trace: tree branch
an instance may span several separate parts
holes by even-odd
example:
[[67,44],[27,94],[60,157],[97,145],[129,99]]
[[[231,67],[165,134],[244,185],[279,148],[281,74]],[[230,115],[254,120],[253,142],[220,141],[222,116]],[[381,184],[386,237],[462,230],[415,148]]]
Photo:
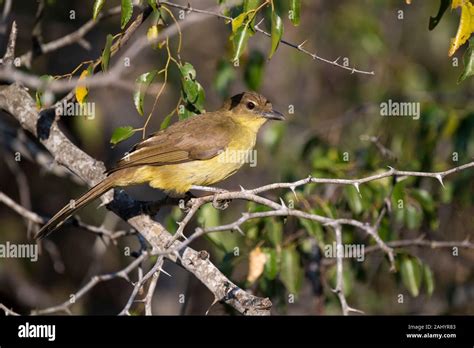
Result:
[[[34,101],[26,91],[16,83],[12,85],[0,87],[0,108],[14,116],[20,123],[23,128],[34,134],[53,156],[56,161],[68,168],[90,186],[94,185],[105,178],[105,165],[91,157],[78,148],[67,139],[48,113],[48,110],[43,110],[38,116]],[[201,253],[186,246],[182,251],[179,258],[175,255],[168,255],[167,258],[174,262],[179,262],[186,269],[192,273],[220,300],[230,305],[242,313],[252,315],[270,314],[271,303],[269,299],[256,297],[239,288],[220,272],[207,258],[203,258]],[[161,251],[165,249],[172,237],[164,227],[139,211],[136,202],[124,194],[121,194],[120,199],[110,208],[125,220],[139,232],[150,244],[154,251]],[[113,199],[110,191],[102,197],[103,202],[109,202]],[[171,248],[179,248],[181,242],[175,241],[171,244]],[[136,214],[130,217],[130,211],[133,207]]]
[[[375,75],[374,71],[367,71],[356,69],[356,68],[340,64],[338,61],[340,57],[335,60],[332,60],[324,58],[303,48],[304,42],[300,44],[295,44],[283,39],[279,42],[287,46],[295,49],[311,57],[312,59],[321,61],[322,62],[351,72],[351,74],[356,73],[370,75]],[[197,9],[189,5],[185,6],[181,5],[168,1],[160,1],[160,3],[172,7],[187,11],[188,12],[193,12],[213,16],[228,21],[232,21],[232,17],[227,16],[217,12],[213,11]],[[267,32],[259,27],[260,23],[254,26],[256,31],[266,36],[271,38],[271,34]]]

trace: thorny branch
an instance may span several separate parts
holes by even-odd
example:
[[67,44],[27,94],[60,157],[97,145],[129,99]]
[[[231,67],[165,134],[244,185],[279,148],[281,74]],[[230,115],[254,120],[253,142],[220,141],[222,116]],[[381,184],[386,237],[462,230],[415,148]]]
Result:
[[[24,129],[32,133],[52,155],[56,162],[65,166],[86,183],[91,186],[104,179],[104,164],[88,156],[68,139],[54,121],[45,129],[45,114],[38,115],[34,100],[24,89],[16,84],[0,87],[0,108],[14,117]],[[241,313],[249,315],[269,315],[272,302],[267,298],[261,298],[253,295],[241,289],[221,273],[207,257],[203,257],[204,254],[185,246],[181,251],[180,255],[171,254],[164,256],[169,260],[180,265],[197,277],[214,295],[219,300],[233,307]],[[102,197],[103,202],[110,203],[109,208],[126,221],[152,246],[152,252],[164,250],[168,245],[173,248],[179,248],[181,242],[175,241],[169,245],[172,237],[163,226],[141,211],[140,204],[124,193],[120,193],[112,202],[111,191]],[[137,213],[130,214],[131,210]]]

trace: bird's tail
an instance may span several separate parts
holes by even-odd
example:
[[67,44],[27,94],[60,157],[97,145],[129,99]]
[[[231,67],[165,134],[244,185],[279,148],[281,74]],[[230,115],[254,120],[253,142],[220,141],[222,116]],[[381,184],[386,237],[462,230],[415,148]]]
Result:
[[53,216],[39,231],[35,236],[35,239],[40,239],[46,236],[52,232],[57,228],[63,224],[70,216],[79,209],[86,205],[106,192],[115,186],[115,179],[116,175],[112,174],[99,183],[93,187],[88,191],[77,199],[72,201]]

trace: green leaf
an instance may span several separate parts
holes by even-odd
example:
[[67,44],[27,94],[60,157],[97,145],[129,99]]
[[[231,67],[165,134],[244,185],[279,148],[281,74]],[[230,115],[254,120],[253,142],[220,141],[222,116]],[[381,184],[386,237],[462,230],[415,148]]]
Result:
[[411,194],[420,204],[423,208],[425,210],[428,212],[434,212],[434,203],[433,199],[431,195],[427,190],[421,189],[413,189]]
[[272,12],[271,29],[271,49],[269,55],[269,59],[272,57],[276,50],[277,49],[282,37],[283,31],[283,23],[281,19],[275,11]]
[[245,13],[249,11],[254,10],[259,6],[260,2],[260,0],[245,0],[244,3],[243,8],[243,12]]
[[213,84],[215,89],[221,96],[226,97],[229,95],[229,88],[233,80],[235,80],[236,76],[235,70],[232,64],[225,59],[221,59],[218,63],[217,70]]
[[132,0],[121,0],[121,29],[125,29],[124,28],[127,24],[131,18],[133,13],[133,4]]
[[[43,98],[43,94],[44,90],[41,88],[39,88],[36,92],[36,104],[38,109],[40,109],[44,104]],[[40,75],[40,80],[45,82],[45,84],[54,78],[50,75],[42,75],[41,77]]]
[[281,267],[280,278],[283,283],[287,289],[290,293],[296,295],[299,291],[301,287],[303,278],[303,270],[300,264],[300,257],[294,246],[292,246],[283,249],[281,253]]
[[[236,245],[236,235],[231,233],[223,232],[217,232],[207,233],[204,237],[208,240],[222,251],[226,253],[231,251]],[[205,227],[214,227],[220,225],[220,216],[219,210],[215,209],[211,204],[206,204],[199,209],[198,216],[198,225]]]
[[180,67],[180,71],[182,76],[182,84],[184,95],[184,99],[192,104],[197,100],[198,96],[198,91],[199,87],[195,80],[196,78],[196,72],[193,66],[190,63],[186,63]]
[[143,106],[145,94],[149,86],[156,76],[158,71],[154,70],[140,75],[136,80],[136,89],[133,95],[134,104],[139,114],[143,116]]
[[290,19],[294,26],[298,26],[300,23],[300,16],[301,0],[290,0]]
[[235,61],[239,59],[243,52],[244,52],[248,42],[249,37],[251,36],[251,33],[247,26],[245,25],[239,27],[235,33],[232,38],[234,52],[233,56],[232,61]]
[[440,0],[440,6],[437,15],[434,17],[430,17],[429,22],[429,30],[433,30],[438,24],[446,10],[450,5],[451,4],[451,0]]
[[466,50],[463,56],[463,63],[464,69],[457,82],[458,84],[465,80],[467,78],[473,75],[474,75],[474,37],[469,40],[469,46]]
[[406,255],[402,257],[400,266],[401,278],[404,285],[413,297],[418,297],[422,279],[422,269],[419,260],[413,257]]
[[279,270],[278,255],[276,250],[272,248],[264,248],[261,250],[265,253],[266,257],[266,262],[264,268],[264,276],[267,278],[271,280],[275,279],[279,272]]
[[248,15],[248,14],[244,12],[232,19],[232,24],[231,22],[232,28],[232,32],[235,33],[237,32],[239,28],[241,28],[245,20],[247,19]]
[[153,11],[157,11],[158,9],[156,4],[156,0],[148,0],[148,4],[152,7]]
[[195,69],[190,63],[186,62],[185,64],[180,66],[180,71],[183,77],[186,76],[193,80],[197,79],[196,78],[196,71]]
[[316,241],[319,245],[324,244],[324,235],[320,224],[308,219],[298,218],[298,220],[308,233],[310,235],[316,238]]
[[111,48],[113,40],[113,36],[109,34],[106,38],[106,42],[102,55],[101,59],[101,63],[102,71],[104,71],[104,72],[108,70],[109,60],[110,60]]
[[105,2],[105,0],[97,0],[94,2],[93,9],[93,19],[96,20]]
[[187,112],[183,114],[179,113],[180,119],[186,118],[193,114],[196,114],[204,112],[205,92],[200,83],[196,81],[196,72],[193,66],[189,63],[186,63],[180,67],[182,87],[182,96],[184,101]]
[[416,229],[420,227],[422,221],[423,215],[422,217],[422,212],[417,209],[418,208],[410,204],[409,203],[406,207],[405,212],[405,223],[408,229]]
[[348,202],[349,206],[353,213],[358,214],[362,212],[363,208],[362,201],[358,191],[357,190],[354,186],[350,185],[344,187],[344,195]]
[[431,297],[432,293],[433,295],[435,285],[434,284],[434,277],[433,273],[431,269],[427,264],[423,265],[423,278],[427,294]]
[[277,221],[274,219],[270,219],[266,221],[265,226],[265,233],[266,237],[271,244],[275,247],[277,247],[281,245],[283,236],[283,227],[281,223],[282,222]]
[[135,132],[134,128],[130,126],[127,126],[123,127],[119,127],[115,129],[112,136],[110,140],[110,143],[114,145],[118,144],[118,143],[127,139],[132,136]]
[[256,13],[254,10],[256,10],[257,9],[260,3],[260,0],[245,0],[244,2],[243,11],[244,13],[248,13],[250,17],[250,25],[253,29],[254,23],[255,25]]
[[162,122],[160,126],[160,130],[166,129],[169,125],[171,121],[171,119],[173,115],[171,112],[170,114],[165,117],[165,118]]
[[262,53],[258,51],[252,51],[245,67],[244,76],[244,80],[247,87],[251,90],[257,91],[260,87],[263,80],[264,71],[265,63],[265,59]]

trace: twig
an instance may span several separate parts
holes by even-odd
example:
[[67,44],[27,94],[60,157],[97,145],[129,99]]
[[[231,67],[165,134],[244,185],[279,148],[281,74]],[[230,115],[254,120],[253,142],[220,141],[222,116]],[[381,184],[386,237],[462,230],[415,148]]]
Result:
[[[375,75],[374,71],[367,71],[356,69],[355,67],[351,67],[340,64],[337,59],[333,61],[322,57],[303,48],[304,42],[298,45],[282,39],[281,43],[285,45],[293,48],[309,56],[313,59],[347,70],[351,72],[351,74],[356,73],[371,75]],[[186,11],[199,13],[217,17],[228,21],[232,21],[232,17],[227,16],[213,11],[197,9],[192,7],[188,4],[188,6],[185,6],[173,3],[169,1],[160,1],[160,3],[176,8],[181,9]],[[260,22],[254,26],[255,30],[260,33],[268,37],[272,35],[259,27]]]
[[[469,249],[474,249],[474,243],[470,242],[468,237],[462,241],[446,241],[426,240],[424,234],[419,237],[414,239],[397,240],[395,241],[386,242],[390,247],[394,248],[417,247],[427,247],[432,249],[447,248],[451,248],[455,247]],[[365,248],[364,252],[367,254],[379,250],[379,248],[376,244]]]
[[[121,10],[121,6],[116,6],[104,12],[102,12],[97,16],[96,20],[92,19],[88,20],[85,24],[75,31],[62,37],[40,45],[40,50],[42,54],[50,53],[64,47],[75,43],[82,39],[88,33],[101,21],[110,17],[120,14]],[[33,56],[33,51],[29,51],[24,54],[20,56],[20,63],[28,68],[31,67],[32,60]]]
[[0,309],[3,310],[6,316],[20,316],[20,314],[10,309],[4,305],[5,304],[0,303]]
[[148,252],[144,252],[140,255],[132,262],[120,271],[96,276],[92,277],[88,283],[72,295],[69,300],[66,301],[59,305],[46,308],[38,310],[34,310],[30,313],[33,315],[38,315],[49,314],[59,312],[65,312],[70,314],[70,307],[97,285],[98,283],[106,281],[117,278],[121,278],[129,282],[130,282],[128,274],[137,267],[148,256]]
[[[5,194],[0,191],[0,201],[9,207],[13,210],[18,214],[32,222],[38,224],[42,224],[46,223],[49,219],[44,218],[37,214],[27,209],[21,205],[17,203]],[[126,231],[111,231],[102,226],[98,227],[84,223],[80,219],[75,216],[75,221],[77,226],[89,232],[96,234],[101,237],[106,237],[113,241],[121,237],[130,234]]]
[[343,256],[340,252],[343,248],[342,242],[342,238],[341,225],[337,224],[333,226],[335,232],[336,240],[336,248],[335,252],[336,256],[336,288],[332,290],[337,294],[337,295],[341,304],[343,315],[347,316],[351,312],[359,313],[363,314],[363,312],[357,309],[350,307],[347,302],[344,292],[344,287],[343,264]]
[[151,278],[151,277],[156,278],[154,285],[150,284],[153,288],[150,294],[150,288],[145,299],[146,306],[145,304],[146,309],[147,315],[151,315],[151,302],[153,294],[154,287],[156,286],[156,282],[158,278],[160,271],[163,271],[161,267],[162,267],[164,261],[162,256],[159,256],[155,264],[150,271],[148,271],[146,275],[141,277],[139,275],[139,280],[135,284],[132,292],[125,306],[119,314],[120,315],[130,315],[129,311],[132,305],[135,301],[136,296],[147,280]]

